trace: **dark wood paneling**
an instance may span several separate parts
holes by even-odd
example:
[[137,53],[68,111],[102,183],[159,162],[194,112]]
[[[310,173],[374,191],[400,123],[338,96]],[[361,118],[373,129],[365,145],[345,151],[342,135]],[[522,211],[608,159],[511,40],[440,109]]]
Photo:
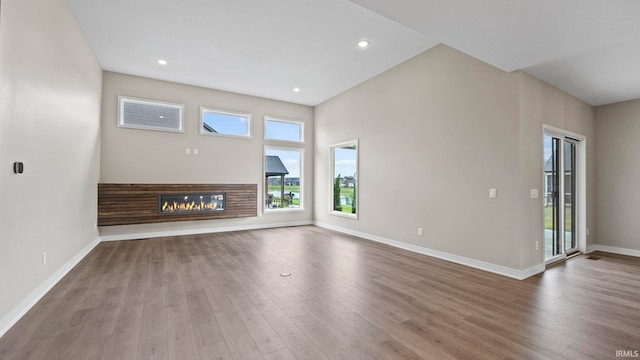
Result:
[[[257,184],[114,184],[100,183],[98,187],[98,226],[187,221],[247,217],[257,216]],[[165,214],[158,214],[158,196],[162,193],[199,193],[202,192],[226,192],[225,210],[220,212]]]

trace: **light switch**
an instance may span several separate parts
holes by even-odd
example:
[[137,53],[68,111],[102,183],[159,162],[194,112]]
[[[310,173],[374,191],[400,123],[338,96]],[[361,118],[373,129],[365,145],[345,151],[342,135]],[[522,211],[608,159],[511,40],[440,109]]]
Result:
[[497,189],[495,188],[490,188],[489,191],[489,197],[492,198],[496,198],[497,196]]
[[193,154],[196,155],[200,154],[199,153],[199,150],[196,148],[193,149]]
[[190,148],[186,148],[185,152],[188,156],[191,152],[191,149]]
[[533,199],[535,199],[539,197],[538,189],[530,189],[530,197]]

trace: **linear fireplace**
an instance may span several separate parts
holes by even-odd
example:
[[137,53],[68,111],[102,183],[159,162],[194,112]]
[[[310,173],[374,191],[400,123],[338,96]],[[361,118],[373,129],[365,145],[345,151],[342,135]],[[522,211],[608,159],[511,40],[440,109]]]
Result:
[[199,213],[206,212],[220,212],[225,210],[225,204],[226,194],[223,192],[208,192],[204,193],[193,193],[171,194],[160,194],[158,197],[158,213],[163,214]]
[[98,227],[107,226],[194,221],[256,217],[258,212],[258,184],[141,184],[99,183],[98,188]]

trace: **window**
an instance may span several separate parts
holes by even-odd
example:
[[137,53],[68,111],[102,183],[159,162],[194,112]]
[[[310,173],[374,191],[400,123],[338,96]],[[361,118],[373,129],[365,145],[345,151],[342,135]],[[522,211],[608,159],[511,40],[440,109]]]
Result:
[[266,147],[264,164],[265,170],[265,211],[276,211],[282,209],[303,209],[302,184],[302,169],[303,149],[289,149]]
[[176,132],[184,132],[183,121],[183,115],[184,105],[172,103],[150,100],[122,97],[118,97],[119,104],[118,119],[118,126],[122,127],[138,129],[154,130]]
[[200,109],[200,134],[207,135],[217,135],[250,138],[250,130],[251,114],[241,113],[221,110],[209,109],[202,107]]
[[357,218],[358,198],[357,194],[358,186],[358,139],[330,146],[332,173],[331,182],[332,196],[330,214],[349,217],[353,218]]
[[304,123],[300,121],[288,120],[281,120],[265,117],[265,140],[276,140],[293,142],[304,143],[303,131]]

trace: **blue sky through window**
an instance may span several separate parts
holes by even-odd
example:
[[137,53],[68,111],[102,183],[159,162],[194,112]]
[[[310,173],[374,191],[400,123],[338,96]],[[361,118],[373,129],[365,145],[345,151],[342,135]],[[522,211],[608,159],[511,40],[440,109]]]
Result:
[[203,111],[203,124],[205,124],[205,130],[207,127],[216,131],[214,133],[225,135],[242,136],[249,136],[249,128],[248,130],[249,123],[248,118],[244,116],[227,114],[208,111]]
[[302,124],[298,123],[278,121],[269,119],[265,121],[265,139],[280,140],[300,142],[302,141],[301,134],[301,130]]
[[341,177],[350,176],[354,176],[356,173],[356,168],[357,162],[356,153],[357,153],[355,148],[342,148],[338,147],[334,149],[334,176],[340,175]]
[[544,159],[545,163],[551,156],[552,152],[552,137],[550,136],[545,135],[544,138]]

